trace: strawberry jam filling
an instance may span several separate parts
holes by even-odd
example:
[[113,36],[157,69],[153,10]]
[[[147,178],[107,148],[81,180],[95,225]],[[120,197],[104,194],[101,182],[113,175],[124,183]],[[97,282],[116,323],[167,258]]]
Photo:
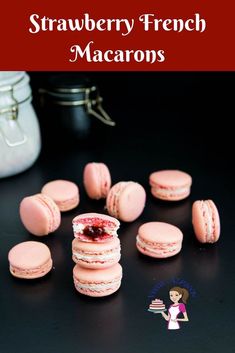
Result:
[[83,234],[92,238],[96,238],[101,236],[105,233],[103,228],[98,226],[86,226],[83,231]]
[[95,225],[87,225],[83,230],[83,236],[81,233],[79,237],[81,237],[85,236],[85,238],[87,238],[93,241],[104,241],[107,239],[113,238],[112,237],[112,235],[107,233],[107,231],[104,226],[100,225],[102,224],[99,224]]

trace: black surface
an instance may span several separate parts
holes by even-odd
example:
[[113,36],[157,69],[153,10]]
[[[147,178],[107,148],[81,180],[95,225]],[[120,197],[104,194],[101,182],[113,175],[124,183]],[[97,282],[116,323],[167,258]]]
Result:
[[[118,125],[115,129],[109,128],[90,140],[75,144],[65,136],[63,141],[57,140],[55,132],[35,165],[29,170],[17,176],[0,180],[0,304],[1,309],[0,352],[7,353],[64,353],[80,352],[85,353],[178,352],[183,353],[214,352],[235,352],[234,326],[235,322],[233,294],[235,290],[234,273],[235,269],[234,252],[234,180],[232,171],[234,162],[233,152],[234,138],[230,121],[234,114],[233,93],[235,73],[92,73],[91,77],[96,80],[104,97],[104,105]],[[140,182],[147,190],[147,202],[144,212],[134,223],[122,224],[119,233],[122,246],[122,263],[124,274],[121,290],[109,297],[96,299],[83,296],[75,291],[72,278],[71,242],[73,238],[71,223],[73,217],[79,213],[93,211],[104,212],[104,202],[88,200],[82,184],[82,172],[85,164],[90,161],[103,161],[110,167],[113,183],[123,180],[134,180]],[[39,192],[45,182],[59,178],[68,179],[80,184],[81,203],[77,209],[62,215],[62,224],[58,231],[42,239],[29,235],[20,222],[18,211],[19,202],[25,196]],[[53,271],[43,279],[31,281],[18,280],[9,275],[7,258],[8,250],[18,242],[35,239],[44,242],[50,247],[54,262]],[[167,221],[180,227],[184,234],[183,248],[180,254],[172,258],[160,260],[145,257],[136,252],[135,241],[138,227],[145,221]],[[175,203],[165,203],[152,198],[148,184],[148,177],[151,172],[165,168],[177,168],[189,172],[193,178],[192,194],[188,199]],[[167,330],[167,324],[159,314],[153,314],[147,311],[151,295],[161,297],[169,308],[170,303],[168,290],[181,280],[191,287],[191,296],[187,304],[189,322],[182,322],[180,330],[172,331]],[[194,200],[212,198],[217,205],[221,216],[222,231],[219,243],[212,245],[201,245],[195,239],[191,223],[191,205]],[[41,73],[31,73],[32,83],[36,91]]]

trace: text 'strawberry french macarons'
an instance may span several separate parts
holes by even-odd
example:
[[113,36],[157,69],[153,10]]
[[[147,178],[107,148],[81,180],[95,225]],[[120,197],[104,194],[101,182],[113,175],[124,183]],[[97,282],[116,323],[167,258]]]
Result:
[[103,214],[95,213],[87,213],[76,216],[72,221],[73,225],[73,229],[75,238],[77,238],[81,241],[88,242],[105,242],[113,239],[118,236],[117,231],[120,225],[119,221],[113,217],[108,216]]
[[59,208],[61,212],[63,212],[71,210],[77,207],[79,203],[80,199],[79,198],[79,191],[78,186],[74,183],[70,181],[64,180],[55,180],[49,182],[45,184],[41,191],[41,193],[46,195],[53,199]]
[[109,170],[107,166],[103,163],[96,163],[92,162],[94,163],[89,163],[85,166],[83,176],[84,186],[86,191],[88,195],[91,199],[99,199],[106,198],[111,186],[111,178]]
[[119,262],[120,258],[120,240],[116,237],[107,242],[103,242],[95,243],[81,241],[75,238],[72,243],[72,255],[73,261],[83,267],[93,269],[98,269],[107,268],[112,266]]
[[19,278],[28,279],[33,279],[42,277],[46,275],[52,268],[52,263],[51,254],[49,248],[45,244],[38,242],[30,241],[20,243],[15,246],[9,251],[8,258],[10,266],[10,271],[12,275]]
[[73,272],[74,285],[78,292],[85,295],[95,297],[102,297],[107,296],[112,294],[118,290],[121,284],[122,274],[122,266],[118,263],[113,266],[105,269],[97,270],[88,269],[80,266],[78,264],[74,267]]
[[140,226],[136,240],[136,245],[138,250],[145,255],[156,258],[165,258],[173,256],[180,252],[182,245],[183,235],[180,229],[173,225],[167,223],[161,222],[149,222]]
[[61,214],[59,209],[55,202],[49,197],[45,195],[41,194],[37,194],[32,196],[26,197],[21,201],[20,206],[20,217],[23,224],[28,231],[33,234],[37,236],[43,236],[53,232],[58,228],[61,222]]
[[149,180],[151,188],[151,192],[153,196],[159,199],[170,201],[177,201],[182,200],[189,196],[192,182],[192,179],[190,175],[182,171],[176,170],[164,170],[155,172],[150,175]]
[[212,200],[201,200],[199,201],[195,201],[192,208],[192,221],[195,234],[199,242],[204,243],[215,243],[219,239],[220,235],[220,219],[218,211],[216,206]]
[[131,222],[138,218],[143,211],[145,206],[146,198],[146,193],[144,189],[140,184],[136,182],[130,181],[124,182],[124,181],[116,184],[111,188],[108,194],[106,201],[106,205],[108,213],[112,216],[117,218],[122,221],[127,222]]

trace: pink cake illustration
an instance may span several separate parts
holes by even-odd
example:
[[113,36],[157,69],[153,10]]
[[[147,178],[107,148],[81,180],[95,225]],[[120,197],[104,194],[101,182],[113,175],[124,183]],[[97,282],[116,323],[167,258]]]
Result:
[[165,304],[164,304],[162,300],[158,299],[154,299],[149,306],[148,311],[154,312],[155,313],[159,313],[166,310]]

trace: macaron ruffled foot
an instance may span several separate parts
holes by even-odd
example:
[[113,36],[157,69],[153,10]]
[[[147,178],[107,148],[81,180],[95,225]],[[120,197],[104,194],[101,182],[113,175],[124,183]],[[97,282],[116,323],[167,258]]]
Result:
[[192,209],[192,221],[195,234],[198,241],[202,243],[213,243],[217,242],[220,236],[220,219],[218,211],[216,206],[212,200],[200,200],[194,202]]
[[126,182],[120,182],[114,185],[110,190],[107,197],[106,204],[107,210],[110,215],[117,218],[122,221],[127,222],[131,222],[135,220],[140,216],[144,209],[146,200],[146,193],[143,187],[139,183],[131,181]]

